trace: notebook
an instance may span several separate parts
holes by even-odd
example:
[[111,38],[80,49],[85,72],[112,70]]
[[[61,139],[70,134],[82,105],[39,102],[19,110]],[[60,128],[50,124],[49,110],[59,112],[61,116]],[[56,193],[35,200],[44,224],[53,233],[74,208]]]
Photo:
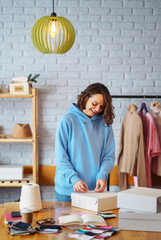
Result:
[[13,217],[12,218],[11,213],[5,213],[5,219],[4,223],[13,222],[18,221],[22,221],[22,216],[20,217]]

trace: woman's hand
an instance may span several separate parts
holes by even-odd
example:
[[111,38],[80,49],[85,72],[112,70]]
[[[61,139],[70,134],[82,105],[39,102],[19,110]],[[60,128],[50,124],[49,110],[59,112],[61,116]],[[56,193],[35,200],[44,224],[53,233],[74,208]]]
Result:
[[96,183],[95,193],[96,192],[103,192],[105,190],[106,186],[106,182],[102,179],[98,179]]
[[84,182],[80,180],[78,181],[74,184],[73,188],[75,192],[84,192],[88,191],[88,187],[85,182]]

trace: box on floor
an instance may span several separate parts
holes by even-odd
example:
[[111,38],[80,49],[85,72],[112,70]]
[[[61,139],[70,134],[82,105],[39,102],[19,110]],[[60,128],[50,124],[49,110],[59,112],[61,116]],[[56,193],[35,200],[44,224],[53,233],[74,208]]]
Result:
[[120,208],[130,209],[142,211],[152,212],[157,213],[157,212],[161,212],[161,190],[159,189],[150,188],[140,187],[135,187],[130,189],[129,189],[119,192],[118,191],[117,203],[117,207]]
[[117,207],[117,193],[107,191],[99,193],[88,191],[90,192],[80,193],[73,193],[71,194],[72,206],[89,210],[98,212],[103,211],[114,209],[118,208]]
[[148,231],[161,232],[161,213],[154,213],[139,211],[129,209],[121,209],[120,208],[118,218],[119,216],[119,229],[122,230],[129,230],[144,231]]

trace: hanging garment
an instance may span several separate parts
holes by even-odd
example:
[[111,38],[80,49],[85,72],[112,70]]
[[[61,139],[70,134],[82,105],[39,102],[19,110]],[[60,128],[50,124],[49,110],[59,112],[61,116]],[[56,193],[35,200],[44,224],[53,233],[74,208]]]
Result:
[[[143,110],[144,110],[146,114],[148,112],[147,108],[146,103],[143,102],[141,105],[140,111],[143,112]],[[136,177],[135,175],[133,181],[134,179],[134,186],[137,187],[138,187],[137,175]]]
[[120,142],[118,160],[118,168],[119,182],[120,190],[123,190],[127,188],[127,174],[130,174],[132,176],[137,176],[138,184],[138,186],[146,187],[147,186],[146,181],[145,162],[144,149],[144,145],[143,130],[142,121],[140,117],[136,111],[137,111],[137,106],[133,104],[130,104],[127,109],[127,112],[123,119],[121,129]]
[[145,147],[145,165],[146,171],[147,187],[152,187],[151,176],[151,165],[152,157],[158,156],[161,152],[161,150],[158,135],[154,120],[151,114],[148,111],[145,115],[141,112],[143,111],[139,111],[139,114],[142,120],[143,124],[143,131]]
[[148,112],[147,108],[146,103],[142,103],[141,106],[140,112],[141,111],[142,113],[144,109],[146,114]]
[[[161,105],[158,103],[151,103],[150,107],[151,111],[151,113],[155,122],[156,127],[159,139],[160,145],[161,147]],[[152,163],[151,170],[152,172],[159,176],[161,176],[161,154],[157,156],[152,159]]]

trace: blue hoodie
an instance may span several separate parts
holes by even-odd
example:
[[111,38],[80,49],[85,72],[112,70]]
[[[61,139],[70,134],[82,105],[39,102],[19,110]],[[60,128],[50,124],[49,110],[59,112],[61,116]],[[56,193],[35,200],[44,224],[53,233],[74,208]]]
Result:
[[66,115],[65,114],[62,118],[59,124],[56,132],[55,151],[56,163],[57,165],[55,179],[55,191],[61,194],[66,195],[70,195],[73,191],[73,186],[76,182],[80,180],[84,181],[87,185],[89,190],[94,190],[96,186],[97,179],[107,180],[108,175],[111,171],[113,167],[115,158],[115,148],[113,132],[111,124],[109,127],[103,122],[103,116],[98,114],[90,118],[77,108],[75,104],[72,104]]

